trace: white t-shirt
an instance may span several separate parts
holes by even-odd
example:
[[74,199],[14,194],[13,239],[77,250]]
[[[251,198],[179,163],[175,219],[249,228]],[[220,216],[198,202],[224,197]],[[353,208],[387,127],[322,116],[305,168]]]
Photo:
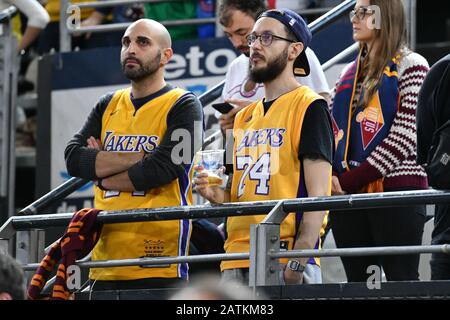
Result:
[[[264,96],[264,88],[263,84],[256,84],[255,88],[251,91],[246,92],[244,86],[248,78],[249,58],[243,54],[242,54],[234,60],[230,65],[226,74],[225,83],[222,93],[222,100],[233,98],[234,99],[246,99],[254,101],[261,100]],[[310,67],[310,75],[306,77],[297,77],[298,82],[309,87],[318,93],[329,93],[330,90],[319,60],[311,49],[307,47],[306,53]]]

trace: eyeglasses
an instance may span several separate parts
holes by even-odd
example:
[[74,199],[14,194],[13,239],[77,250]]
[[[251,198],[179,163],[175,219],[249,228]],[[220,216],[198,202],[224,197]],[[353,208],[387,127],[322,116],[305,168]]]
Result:
[[272,34],[268,32],[265,32],[260,35],[253,33],[249,34],[246,38],[248,46],[253,46],[253,45],[259,37],[261,45],[266,46],[270,46],[273,40],[275,39],[287,41],[291,43],[295,43],[296,41],[278,36]]
[[367,7],[361,7],[356,10],[355,9],[351,11],[350,10],[349,16],[351,21],[355,16],[359,19],[357,20],[362,20],[367,16],[365,15],[369,15],[369,16],[374,13],[374,10],[370,9]]

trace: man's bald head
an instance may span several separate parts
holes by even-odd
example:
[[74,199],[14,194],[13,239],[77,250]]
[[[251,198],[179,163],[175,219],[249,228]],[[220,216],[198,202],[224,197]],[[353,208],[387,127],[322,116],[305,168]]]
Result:
[[130,80],[137,82],[146,79],[150,77],[154,77],[163,79],[164,75],[164,67],[169,61],[173,55],[173,51],[171,48],[171,40],[170,35],[167,30],[163,25],[156,21],[148,19],[141,19],[131,24],[127,29],[122,39],[121,62],[124,73]]
[[167,29],[160,23],[154,20],[150,19],[141,19],[134,22],[127,28],[125,32],[124,37],[133,31],[136,31],[155,40],[157,42],[161,49],[167,48],[171,48],[172,44],[170,35]]

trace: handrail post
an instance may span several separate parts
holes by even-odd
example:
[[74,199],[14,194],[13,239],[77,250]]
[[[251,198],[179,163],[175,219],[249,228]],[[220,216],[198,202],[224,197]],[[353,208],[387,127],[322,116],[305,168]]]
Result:
[[261,223],[257,225],[251,225],[250,234],[250,257],[249,280],[249,287],[275,285],[280,285],[280,279],[279,275],[280,271],[278,260],[270,257],[269,253],[279,252],[280,248],[280,224],[287,215],[284,211],[283,206],[283,201],[279,201],[278,203]]
[[70,194],[82,186],[89,182],[89,180],[85,180],[81,178],[72,177],[72,178],[68,180],[54,189],[49,192],[45,195],[35,201],[31,204],[21,210],[17,215],[34,215],[46,208],[52,202],[54,203],[59,200],[63,199]]
[[[60,52],[70,52],[71,50],[71,36],[68,29],[67,22],[67,8],[68,10],[70,4],[70,0],[60,0],[60,18],[59,22],[60,32]],[[77,10],[79,11],[74,14],[77,14],[81,11]],[[80,18],[82,17],[78,17],[78,19]]]

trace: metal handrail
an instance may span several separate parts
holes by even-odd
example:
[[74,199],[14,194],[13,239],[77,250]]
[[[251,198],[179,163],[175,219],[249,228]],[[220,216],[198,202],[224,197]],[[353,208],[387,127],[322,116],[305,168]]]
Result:
[[[413,246],[406,246],[368,247],[331,249],[292,250],[267,254],[273,259],[284,258],[319,257],[338,257],[361,256],[386,255],[405,255],[414,254],[441,253],[450,254],[450,244],[443,245]],[[77,261],[76,264],[82,268],[105,268],[131,266],[153,266],[171,264],[208,262],[217,261],[242,260],[248,260],[251,255],[247,252],[243,253],[207,254],[198,255],[157,258],[144,258],[113,260]],[[39,267],[40,263],[31,263],[22,266],[25,271],[34,271]]]
[[[60,21],[59,25],[60,29],[60,52],[67,52],[71,50],[71,34],[97,33],[124,30],[132,23],[114,23],[106,25],[101,25],[89,27],[82,27],[78,24],[76,24],[75,28],[65,20],[69,10],[77,9],[78,11],[83,8],[111,7],[119,5],[129,5],[137,3],[155,3],[168,2],[165,0],[140,0],[118,1],[84,2],[86,3],[71,3],[70,0],[61,0],[60,9]],[[159,21],[163,24],[167,26],[192,25],[216,23],[216,18],[195,18],[193,19],[185,19],[170,21]],[[181,2],[184,0],[168,0],[174,2]]]
[[[94,26],[90,26],[73,28],[68,28],[68,33],[71,34],[99,33],[124,30],[131,24],[129,21],[124,23],[114,23]],[[167,27],[175,26],[188,25],[197,25],[201,24],[214,23],[216,22],[216,18],[196,18],[194,19],[172,20],[162,21],[158,21],[162,24]]]
[[[124,30],[132,23],[130,22],[126,22],[124,23],[113,23],[101,25],[91,26],[77,27],[73,28],[73,27],[68,28],[68,33],[71,34],[99,33]],[[216,23],[217,19],[214,17],[210,18],[202,18],[184,19],[176,20],[158,21],[162,24],[167,27],[175,26],[190,25],[196,25],[212,23]],[[313,10],[311,8],[311,12],[306,12],[307,10],[302,11],[302,14],[312,14],[322,12],[324,12],[324,9],[318,10],[317,9]],[[108,5],[104,5],[103,2],[93,2],[96,3],[102,4],[101,7],[105,7]],[[88,7],[87,5],[82,7]],[[123,1],[117,1],[120,2],[125,2]],[[137,3],[141,1],[136,1]],[[86,4],[85,2],[81,4]]]
[[[281,209],[284,213],[298,211],[353,210],[377,207],[387,207],[404,206],[406,198],[409,205],[437,203],[448,203],[450,199],[450,191],[439,191],[431,190],[407,191],[320,197],[291,199],[271,201],[232,203],[220,205],[205,205],[186,207],[175,207],[113,211],[100,211],[97,216],[97,221],[104,224],[115,223],[151,221],[216,217],[241,216],[264,214],[271,212],[262,223],[267,220],[276,223],[277,215],[273,210]],[[302,257],[382,255],[425,253],[450,253],[450,244],[443,245],[421,246],[386,247],[300,250],[294,250],[286,252],[267,252],[268,257],[272,259],[284,257]],[[251,253],[238,253],[236,254],[218,254],[195,256],[182,256],[158,258],[149,258],[80,262],[78,266],[90,268],[124,266],[169,264],[184,262],[199,262],[225,260],[248,260]],[[0,228],[0,238],[11,238],[16,230],[28,230],[36,228],[46,228],[54,226],[66,225],[72,217],[73,213],[12,217]],[[39,264],[25,264],[25,270],[34,270]]]
[[421,253],[441,253],[450,254],[450,244],[444,244],[442,245],[412,246],[396,246],[374,247],[345,248],[339,249],[322,249],[300,250],[293,250],[281,252],[267,253],[272,258],[289,258],[312,257],[338,257],[361,256],[384,255],[405,255]]
[[[450,191],[423,190],[421,191],[410,191],[323,197],[291,199],[275,201],[265,201],[253,203],[234,203],[213,206],[207,205],[187,207],[176,207],[119,211],[103,211],[98,214],[97,220],[102,223],[114,223],[168,220],[187,218],[238,216],[261,214],[266,213],[277,206],[282,208],[283,212],[302,211],[320,211],[326,209],[339,210],[360,209],[365,208],[403,206],[406,198],[409,205],[417,204],[446,203],[450,201]],[[295,250],[284,252],[269,252],[268,256],[273,259],[285,257],[312,257],[387,255],[425,253],[450,253],[450,244],[443,245],[361,248]],[[237,254],[218,254],[195,256],[183,256],[159,258],[148,258],[83,262],[77,263],[81,267],[92,268],[126,266],[171,264],[185,262],[198,262],[228,260],[248,260],[250,253],[239,253]],[[0,230],[0,237],[11,236],[11,229],[18,230],[27,230],[35,228],[45,228],[58,225],[66,225],[73,215],[71,213],[33,216],[11,217],[8,221]],[[24,266],[25,270],[34,270],[39,264],[28,264]]]
[[325,28],[325,27],[341,18],[345,14],[349,13],[352,10],[356,3],[356,0],[346,0],[331,10],[314,21],[307,26],[310,28],[312,34],[318,33]]
[[[344,209],[360,209],[365,208],[403,206],[406,198],[409,204],[448,203],[450,199],[450,191],[422,190],[420,191],[411,191],[348,195],[343,196],[304,198],[270,201],[239,203],[211,206],[180,207],[102,212],[98,213],[97,220],[104,223],[115,223],[180,219],[185,218],[205,217],[214,212],[215,217],[250,215],[267,212],[268,207],[272,207],[271,212],[264,220],[262,224],[266,221],[280,225],[279,216],[276,211],[280,210],[285,213],[293,211],[321,211],[325,209],[339,210]],[[267,252],[267,257],[273,261],[279,258],[360,256],[379,255],[401,255],[431,253],[441,253],[450,254],[450,244],[425,246],[371,247],[332,249],[315,249]],[[86,259],[77,261],[78,266],[84,268],[105,268],[125,266],[156,266],[166,264],[170,264],[233,260],[252,260],[252,252],[245,252],[241,253],[231,253],[188,256],[176,256],[157,258],[145,258],[114,260],[86,261]],[[55,226],[55,222],[66,224],[73,214],[58,214],[52,215],[13,217],[0,229],[0,238],[6,236],[10,238],[15,230],[28,230],[34,228],[44,228]],[[23,264],[23,270],[31,271],[40,266],[36,263]],[[249,285],[256,285],[260,282],[251,281]],[[262,282],[267,285],[271,282]]]
[[17,38],[14,35],[12,18],[18,13],[17,9],[10,5],[0,12],[0,42],[1,40],[0,57],[0,123],[0,205],[8,217],[14,215],[14,193],[10,191],[15,189],[15,133],[16,115],[17,85],[17,80],[19,64],[17,52],[18,48]]
[[80,9],[85,8],[93,8],[108,7],[124,5],[128,5],[142,3],[152,3],[173,2],[182,2],[185,0],[108,0],[106,1],[98,1],[88,2],[76,3],[76,6],[80,8]]
[[358,52],[359,48],[359,43],[355,43],[345,49],[334,57],[329,60],[322,65],[322,68],[324,72],[331,68],[333,66],[356,52]]
[[[135,266],[164,265],[168,264],[191,263],[218,261],[241,260],[249,260],[249,253],[232,253],[230,254],[207,254],[187,256],[182,256],[158,258],[139,258],[133,259],[111,260],[100,260],[83,262],[79,261],[76,262],[77,265],[84,268],[96,268],[130,266]],[[23,265],[23,269],[26,271],[34,271],[40,265],[37,263]]]
[[[402,191],[366,194],[357,194],[337,196],[330,196],[251,202],[240,202],[217,205],[203,205],[157,208],[111,211],[100,211],[97,216],[97,222],[107,224],[112,223],[135,222],[167,220],[190,219],[219,217],[240,216],[266,214],[277,205],[281,205],[283,212],[335,210],[352,210],[372,208],[404,206],[406,198],[408,205],[450,203],[450,191],[436,190],[430,189],[428,190]],[[66,226],[72,217],[73,213],[54,214],[23,216],[12,216],[0,229],[0,238],[8,238],[3,235],[12,230],[28,230],[36,228],[45,228],[53,226]]]
[[222,131],[219,129],[212,134],[206,138],[205,139],[203,143],[203,149],[204,149],[212,143],[217,139],[222,136]]
[[[68,8],[75,7],[79,9],[86,8],[108,7],[120,5],[127,5],[137,3],[151,3],[166,2],[161,0],[128,0],[130,1],[119,0],[96,2],[90,2],[71,4],[69,0],[61,0],[60,17],[60,48],[61,52],[70,51],[70,34],[76,34],[92,33],[125,30],[131,23],[117,23],[106,25],[102,25],[90,27],[82,27],[78,26],[74,28],[66,23],[66,16]],[[314,33],[319,31],[338,19],[352,8],[356,2],[355,0],[347,0],[333,8],[310,24],[311,31]],[[210,23],[215,23],[217,18],[199,18],[195,19],[186,19],[174,21],[161,21],[165,26],[188,25],[192,25]],[[327,8],[322,8],[318,9],[303,9],[300,13],[304,15],[309,14],[315,14],[324,12]],[[181,0],[170,0],[178,3]]]

